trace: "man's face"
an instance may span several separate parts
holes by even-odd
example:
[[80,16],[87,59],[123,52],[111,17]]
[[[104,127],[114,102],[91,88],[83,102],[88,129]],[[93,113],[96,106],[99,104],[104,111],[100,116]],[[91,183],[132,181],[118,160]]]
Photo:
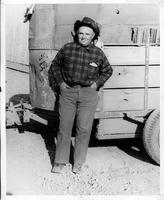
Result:
[[83,46],[87,46],[91,43],[93,38],[95,35],[95,34],[92,28],[84,26],[83,26],[79,28],[78,33],[78,38],[79,44]]

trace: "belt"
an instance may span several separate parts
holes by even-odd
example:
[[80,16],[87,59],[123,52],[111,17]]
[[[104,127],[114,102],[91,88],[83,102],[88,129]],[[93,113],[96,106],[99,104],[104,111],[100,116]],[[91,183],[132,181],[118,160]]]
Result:
[[68,85],[72,88],[81,88],[90,87],[90,85]]

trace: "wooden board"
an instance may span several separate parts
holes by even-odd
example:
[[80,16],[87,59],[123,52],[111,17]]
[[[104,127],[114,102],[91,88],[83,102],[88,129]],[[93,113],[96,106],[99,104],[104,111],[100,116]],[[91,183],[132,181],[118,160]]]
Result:
[[[105,83],[104,88],[113,88],[138,87],[144,87],[145,70],[145,66],[113,66],[113,73],[110,79]],[[160,70],[159,66],[150,66],[149,69],[149,87],[159,87],[160,83],[159,84],[160,78]]]
[[[76,20],[81,20],[85,16],[89,16],[97,21],[101,26],[101,36],[104,44],[119,43],[124,43],[125,45],[131,43],[131,27],[159,27],[159,9],[157,5],[153,4],[146,5],[138,4],[131,5],[121,4],[82,4],[61,4],[57,5],[47,4],[35,4],[39,12],[34,12],[30,22],[23,23],[25,11],[28,5],[24,4],[11,5],[6,5],[5,15],[6,13],[6,56],[7,60],[18,63],[29,64],[28,56],[28,42],[30,37],[30,48],[40,49],[43,48],[60,49],[63,44],[72,40],[71,31],[73,31],[73,26]],[[119,62],[117,57],[121,55],[125,63],[126,61],[126,53],[119,53],[120,51],[112,49],[112,53],[109,49],[109,59],[113,65]],[[138,57],[134,50],[127,54],[135,62],[136,58],[141,58],[142,62],[144,62],[144,54]],[[150,12],[145,13],[148,8]],[[112,57],[113,52],[116,56]],[[115,13],[119,10],[119,14]],[[33,27],[33,31],[30,29]]]
[[[145,65],[145,47],[143,46],[138,47],[132,46],[109,46],[104,48],[104,51],[111,65]],[[155,47],[151,46],[150,49],[150,53],[149,64],[159,64],[160,62],[160,47]]]
[[144,90],[138,89],[114,89],[112,90],[104,90],[103,101],[103,110],[106,111],[113,111],[130,110],[140,110],[144,108]]
[[[135,110],[143,110],[144,108],[144,89],[110,89],[108,90],[104,90],[103,97],[102,102],[103,100],[103,111],[124,111]],[[155,108],[159,106],[159,101],[160,95],[159,88],[151,89],[150,87],[149,91],[148,100],[149,98],[148,104],[148,108]]]
[[161,107],[160,106],[160,88],[151,88],[150,90],[149,88],[148,99],[148,108],[153,109]]
[[6,61],[6,67],[10,69],[12,69],[16,71],[22,72],[23,73],[27,73],[28,75],[29,71],[29,65],[22,64],[9,61]]
[[[121,138],[125,138],[134,137],[137,129],[138,125],[137,123],[133,123],[123,119],[124,118],[118,118],[116,119],[101,119],[99,122],[99,128],[98,130],[97,137],[101,139],[108,139]],[[120,135],[123,134],[122,136]]]
[[149,87],[159,87],[160,85],[160,67],[158,66],[150,66],[149,69],[149,77],[148,75],[149,79],[149,84],[148,82]]

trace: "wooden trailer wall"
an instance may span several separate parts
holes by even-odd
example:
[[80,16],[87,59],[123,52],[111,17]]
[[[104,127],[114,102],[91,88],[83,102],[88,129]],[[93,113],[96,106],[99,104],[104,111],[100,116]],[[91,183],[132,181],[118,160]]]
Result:
[[[139,45],[143,42],[141,37],[137,33],[143,34],[145,26],[158,31],[158,35],[155,42],[159,42],[159,9],[157,4],[109,4],[105,5],[101,4],[64,5],[64,4],[57,5],[53,4],[56,11],[55,22],[51,28],[55,28],[55,33],[53,37],[50,35],[52,43],[51,49],[58,50],[64,43],[72,40],[71,32],[73,29],[73,23],[78,19],[82,19],[85,15],[93,18],[101,24],[101,37],[105,45],[115,45],[113,46],[105,46],[105,52],[114,69],[114,73],[111,79],[105,84],[105,88],[110,88],[110,90],[104,89],[105,97],[103,100],[103,110],[117,110],[138,109],[142,109],[143,105],[143,101],[139,98],[144,95],[143,93],[144,75],[144,66],[145,60],[144,55],[145,52],[144,47],[137,47],[132,45]],[[28,22],[24,24],[23,21],[23,17],[27,6],[26,4],[19,5],[6,5],[6,57],[7,75],[6,79],[7,83],[6,101],[14,94],[29,93],[29,76],[28,72],[29,60],[28,46],[29,28]],[[150,69],[150,74],[152,75],[149,81],[151,86],[158,85],[159,87],[159,79],[155,77],[159,75],[159,47],[151,47],[150,53],[150,57],[152,65]],[[40,38],[40,46],[45,45],[45,41],[47,41],[47,35],[42,34]],[[32,49],[38,48],[33,41],[34,37],[30,39]],[[36,25],[39,26],[44,20],[44,12],[40,20]],[[152,106],[157,99],[153,98],[152,102],[148,102]],[[122,86],[122,94],[118,93],[118,88]],[[136,87],[135,95],[131,89],[131,88]],[[152,92],[157,90],[151,90],[154,98],[155,94]],[[50,6],[45,4],[44,3],[43,7]],[[135,76],[135,80],[134,82],[133,76]],[[123,101],[123,105],[119,103]],[[114,95],[110,95],[111,92]]]
[[[46,48],[59,50],[66,42],[72,41],[72,37],[71,32],[73,32],[73,25],[76,20],[81,20],[85,15],[94,19],[99,23],[101,31],[101,37],[105,45],[109,45],[113,44],[118,45],[122,44],[123,45],[132,44],[142,42],[138,40],[140,40],[140,36],[143,32],[145,27],[157,28],[159,33],[159,8],[157,4],[57,4],[59,5],[53,4],[36,4],[35,6],[38,11],[39,18],[37,18],[37,22],[35,21],[31,23],[35,23],[35,35],[30,35],[30,48],[34,49],[38,49],[38,47],[44,49]],[[47,18],[50,20],[47,23]]]
[[[149,46],[149,62],[148,71],[146,71],[145,60],[145,46],[116,46],[114,47],[105,47],[105,52],[107,56],[111,62],[113,69],[113,74],[111,78],[104,84],[103,90],[100,94],[100,100],[98,109],[96,114],[96,118],[99,118],[99,127],[97,135],[98,139],[130,138],[136,137],[139,134],[137,130],[138,128],[139,122],[143,122],[145,114],[148,110],[159,108],[160,104],[160,59],[159,46]],[[125,119],[124,113],[129,115],[132,120]],[[146,84],[146,73],[148,77],[148,83],[147,88],[145,88]],[[137,119],[140,121],[137,123]],[[133,117],[135,120],[133,121]]]
[[[103,105],[103,111],[123,111],[140,110],[144,110],[144,98],[145,92],[144,94],[145,80],[145,46],[134,47],[133,45],[128,47],[106,47],[105,50],[106,54],[110,61],[113,67],[114,72],[111,78],[106,82],[104,86]],[[149,91],[148,104],[148,108],[151,109],[158,107],[159,105],[160,70],[159,63],[160,65],[159,47],[155,47],[151,46],[149,50],[149,67],[148,76],[149,80],[148,83]],[[116,57],[116,51],[117,53],[117,60]]]

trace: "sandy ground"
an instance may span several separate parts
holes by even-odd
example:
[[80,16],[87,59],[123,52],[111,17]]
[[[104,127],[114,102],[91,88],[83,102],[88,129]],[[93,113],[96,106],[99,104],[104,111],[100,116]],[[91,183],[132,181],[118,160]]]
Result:
[[104,143],[100,143],[94,146],[89,146],[86,162],[80,175],[74,175],[71,171],[71,166],[68,164],[68,171],[64,174],[55,174],[51,173],[53,153],[55,148],[53,144],[48,150],[46,140],[39,134],[27,131],[23,133],[19,133],[17,129],[7,129],[6,136],[7,134],[7,164],[6,168],[7,178],[7,194],[12,195],[125,195],[159,195],[160,186],[159,188],[160,167],[151,162],[144,152],[132,142],[130,145],[125,141],[119,141],[119,146],[117,142]]

